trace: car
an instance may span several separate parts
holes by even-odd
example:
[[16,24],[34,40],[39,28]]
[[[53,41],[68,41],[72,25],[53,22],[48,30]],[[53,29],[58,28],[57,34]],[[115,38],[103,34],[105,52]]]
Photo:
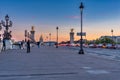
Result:
[[95,44],[91,44],[90,43],[89,48],[97,48],[97,45]]
[[66,44],[66,46],[72,46],[70,44]]
[[90,46],[87,44],[83,44],[83,47],[88,48]]
[[80,47],[80,44],[76,43],[78,44],[75,44],[75,47]]
[[120,44],[116,44],[116,48],[119,49],[120,49]]
[[108,44],[107,43],[106,48],[111,49],[116,49],[116,45],[112,44]]
[[66,44],[59,44],[59,46],[66,46]]
[[102,44],[98,44],[97,47],[99,48],[103,48],[104,45]]

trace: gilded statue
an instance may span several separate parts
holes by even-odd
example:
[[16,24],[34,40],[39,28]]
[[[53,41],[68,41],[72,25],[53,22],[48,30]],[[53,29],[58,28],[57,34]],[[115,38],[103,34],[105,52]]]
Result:
[[34,31],[34,26],[33,27],[32,25],[31,30]]
[[72,27],[71,31],[72,33],[74,29]]

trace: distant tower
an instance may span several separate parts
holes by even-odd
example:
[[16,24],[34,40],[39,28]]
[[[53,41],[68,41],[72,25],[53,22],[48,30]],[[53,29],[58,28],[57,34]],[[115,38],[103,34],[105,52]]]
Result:
[[43,38],[41,34],[39,41],[41,42],[39,43],[43,43]]
[[73,31],[74,29],[72,27],[70,34],[70,44],[73,44],[74,42],[74,32]]
[[34,26],[32,26],[31,29],[30,34],[31,32],[30,37],[31,41],[34,42],[35,42],[35,33]]

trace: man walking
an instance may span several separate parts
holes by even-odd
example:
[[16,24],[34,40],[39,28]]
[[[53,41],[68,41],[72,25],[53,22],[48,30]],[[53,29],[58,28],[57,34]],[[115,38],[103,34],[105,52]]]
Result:
[[0,37],[0,52],[1,52],[3,47],[3,43]]
[[38,49],[40,46],[40,42],[37,42]]
[[27,43],[27,53],[30,53],[30,40],[28,40]]
[[5,51],[6,50],[6,46],[5,39],[3,39],[3,45],[2,50]]

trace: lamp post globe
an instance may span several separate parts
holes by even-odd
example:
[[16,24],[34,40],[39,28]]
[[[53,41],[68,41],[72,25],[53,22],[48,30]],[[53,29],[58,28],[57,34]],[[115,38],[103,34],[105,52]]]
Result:
[[57,30],[60,28],[56,27]]
[[79,8],[80,8],[81,21],[81,30],[80,35],[81,33],[80,38],[80,47],[79,54],[84,54],[83,45],[83,43],[82,32],[83,34],[82,29],[82,19],[83,11],[84,7],[82,1]]
[[9,16],[7,14],[5,17],[6,22],[7,21],[9,20]]
[[111,29],[112,37],[113,35],[113,29]]
[[26,40],[27,36],[27,30],[25,30],[25,35],[24,33],[25,38],[25,42],[27,42],[27,38]]

